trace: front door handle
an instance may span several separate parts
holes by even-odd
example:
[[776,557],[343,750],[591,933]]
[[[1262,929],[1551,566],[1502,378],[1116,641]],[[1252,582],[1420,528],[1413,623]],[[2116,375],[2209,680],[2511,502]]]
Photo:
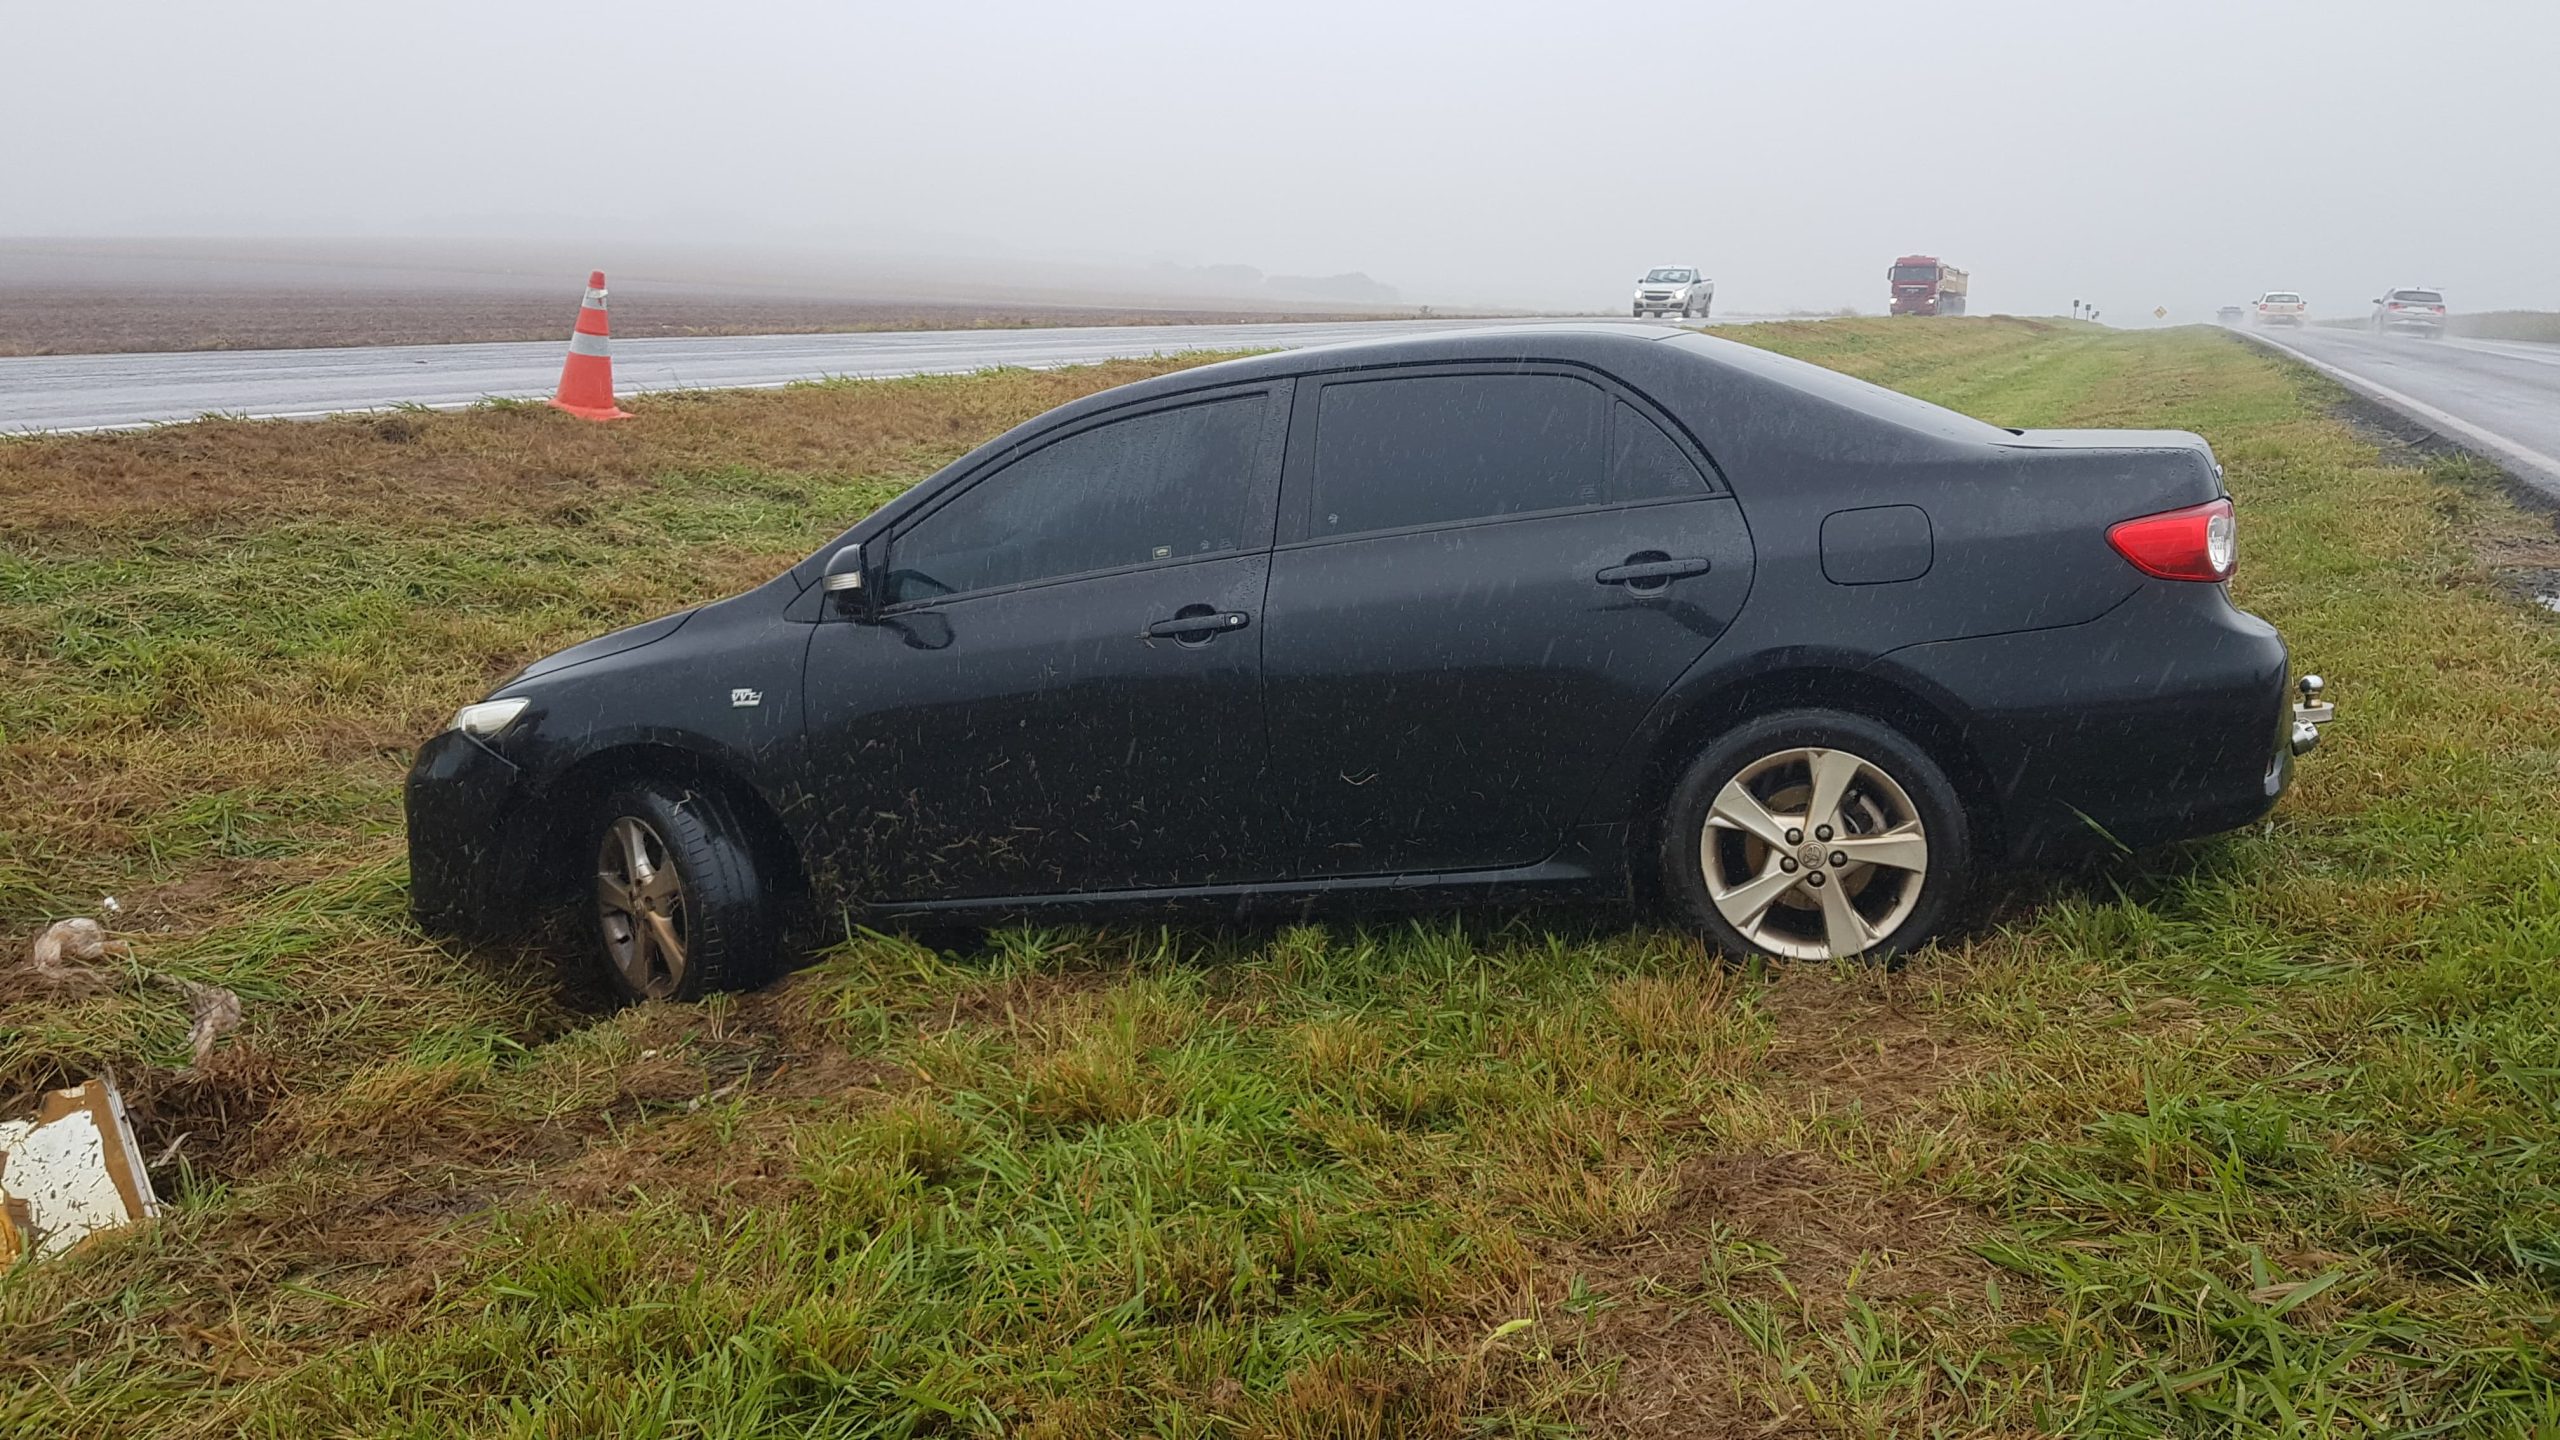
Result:
[[1675,579],[1706,573],[1711,569],[1711,561],[1705,557],[1670,558],[1653,551],[1649,556],[1641,552],[1623,564],[1602,568],[1593,577],[1598,583],[1624,585],[1636,590],[1661,589]]
[[1146,628],[1145,635],[1150,638],[1170,638],[1186,644],[1203,644],[1217,635],[1244,628],[1250,621],[1246,613],[1214,611],[1204,606],[1189,607],[1172,618],[1156,621]]

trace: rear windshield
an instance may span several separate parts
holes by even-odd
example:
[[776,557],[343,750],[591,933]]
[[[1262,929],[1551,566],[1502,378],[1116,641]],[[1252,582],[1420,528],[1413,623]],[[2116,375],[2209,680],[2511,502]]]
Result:
[[2298,294],[2291,292],[2270,292],[2264,298],[2265,303],[2301,303],[2301,298]]
[[1694,271],[1683,268],[1658,268],[1648,273],[1644,280],[1650,283],[1690,283],[1694,278]]
[[1746,371],[1814,397],[1908,428],[1933,433],[1947,438],[1997,444],[2010,440],[2011,433],[1960,413],[1814,364],[1733,342],[1688,333],[1680,339],[1664,342],[1702,355],[1729,368]]
[[2428,290],[2402,290],[2393,292],[2391,298],[2407,303],[2430,304],[2443,304],[2443,298],[2439,292]]

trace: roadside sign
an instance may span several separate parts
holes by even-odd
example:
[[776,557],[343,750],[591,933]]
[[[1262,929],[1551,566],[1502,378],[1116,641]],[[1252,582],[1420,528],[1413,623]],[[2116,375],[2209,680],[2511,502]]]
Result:
[[2153,312],[2156,319],[2164,319],[2169,312],[2164,306],[2156,306]]

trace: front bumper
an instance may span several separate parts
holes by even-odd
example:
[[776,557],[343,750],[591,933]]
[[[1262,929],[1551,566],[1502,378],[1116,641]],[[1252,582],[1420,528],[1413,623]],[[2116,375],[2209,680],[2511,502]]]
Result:
[[1910,647],[1892,658],[1957,698],[1971,714],[1966,732],[1998,804],[2002,850],[2019,863],[2053,862],[2226,831],[2264,816],[2290,784],[2296,752],[2287,649],[2273,627],[2211,595],[2182,592],[2181,582],[2151,582],[2106,615],[2082,625]]
[[405,785],[412,915],[429,932],[476,939],[495,934],[520,923],[532,896],[537,868],[529,826],[521,823],[530,790],[521,770],[491,748],[458,730],[448,730],[422,745]]

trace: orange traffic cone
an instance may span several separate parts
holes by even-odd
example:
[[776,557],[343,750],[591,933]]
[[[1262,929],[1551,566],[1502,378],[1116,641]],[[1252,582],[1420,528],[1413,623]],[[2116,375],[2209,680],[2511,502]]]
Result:
[[631,418],[629,413],[616,407],[608,346],[609,330],[605,276],[601,270],[592,273],[572,336],[556,394],[547,403],[554,408],[585,419],[603,421]]

